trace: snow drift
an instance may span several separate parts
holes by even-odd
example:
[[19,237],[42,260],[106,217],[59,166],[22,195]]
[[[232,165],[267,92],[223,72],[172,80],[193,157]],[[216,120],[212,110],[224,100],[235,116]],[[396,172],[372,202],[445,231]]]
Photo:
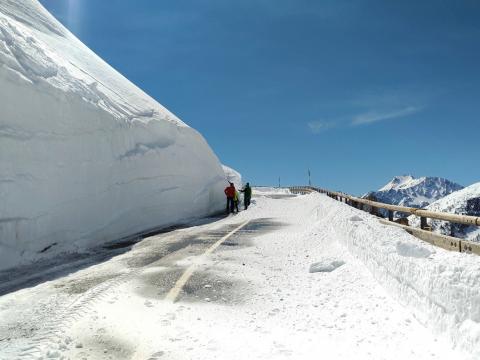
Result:
[[0,268],[7,268],[38,257],[40,253],[46,255],[61,251],[69,251],[123,237],[149,229],[214,212],[223,209],[224,172],[217,158],[201,135],[131,83],[97,56],[62,26],[35,0],[2,0],[0,7]]

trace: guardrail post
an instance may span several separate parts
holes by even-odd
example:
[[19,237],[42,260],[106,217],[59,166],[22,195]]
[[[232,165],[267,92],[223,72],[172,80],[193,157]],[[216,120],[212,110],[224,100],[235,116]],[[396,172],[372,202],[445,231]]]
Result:
[[424,230],[428,227],[427,221],[427,218],[426,217],[422,217],[420,218],[421,222],[420,227],[423,231]]
[[389,221],[392,221],[393,223],[393,212],[392,210],[388,210],[388,217]]

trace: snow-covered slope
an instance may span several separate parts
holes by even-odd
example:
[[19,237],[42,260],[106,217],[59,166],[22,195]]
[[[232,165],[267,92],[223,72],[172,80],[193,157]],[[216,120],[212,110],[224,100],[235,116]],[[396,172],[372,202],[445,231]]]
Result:
[[405,206],[422,208],[435,201],[455,191],[462,189],[462,186],[443,178],[435,177],[425,177],[415,178],[408,175],[406,176],[396,176],[386,185],[377,191],[372,192],[366,195],[373,195],[378,201],[391,204]]
[[[428,210],[439,212],[445,212],[463,215],[480,216],[480,182],[479,182],[451,194],[439,200],[434,202],[427,207]],[[428,219],[427,221],[434,231],[440,233],[447,235],[451,235],[462,238],[480,242],[480,227],[474,226],[470,226],[459,224],[455,224],[438,220]],[[409,221],[412,226],[419,226],[420,222],[419,218],[415,216],[410,216]]]
[[59,23],[35,0],[1,0],[0,8],[0,268],[6,268],[31,259],[61,251],[72,250],[126,236],[152,228],[217,211],[224,207],[223,190],[225,178],[221,165],[203,137],[105,63]]

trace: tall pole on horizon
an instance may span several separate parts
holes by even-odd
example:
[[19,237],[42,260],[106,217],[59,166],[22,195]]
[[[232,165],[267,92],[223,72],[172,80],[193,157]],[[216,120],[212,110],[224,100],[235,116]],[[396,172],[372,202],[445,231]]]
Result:
[[281,179],[279,176],[278,181],[278,187],[281,188]]
[[308,183],[310,187],[311,185],[311,172],[309,168],[308,170]]

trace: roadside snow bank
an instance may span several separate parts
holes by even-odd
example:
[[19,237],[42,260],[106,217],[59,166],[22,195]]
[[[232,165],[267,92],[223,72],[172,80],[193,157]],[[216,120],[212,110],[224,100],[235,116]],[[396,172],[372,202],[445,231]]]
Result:
[[380,224],[374,217],[322,195],[314,194],[309,196],[317,196],[320,204],[316,217],[323,230],[327,227],[337,234],[339,240],[348,248],[350,252],[363,261],[377,280],[391,292],[393,296],[410,309],[419,320],[438,334],[447,335],[455,345],[469,352],[477,359],[480,354],[480,262],[478,256],[446,251],[432,246],[417,239],[400,229]]
[[0,269],[64,251],[74,250],[221,210],[224,206],[223,191],[225,183],[222,167],[203,137],[109,66],[70,33],[35,0],[18,0],[0,2],[0,170]]

